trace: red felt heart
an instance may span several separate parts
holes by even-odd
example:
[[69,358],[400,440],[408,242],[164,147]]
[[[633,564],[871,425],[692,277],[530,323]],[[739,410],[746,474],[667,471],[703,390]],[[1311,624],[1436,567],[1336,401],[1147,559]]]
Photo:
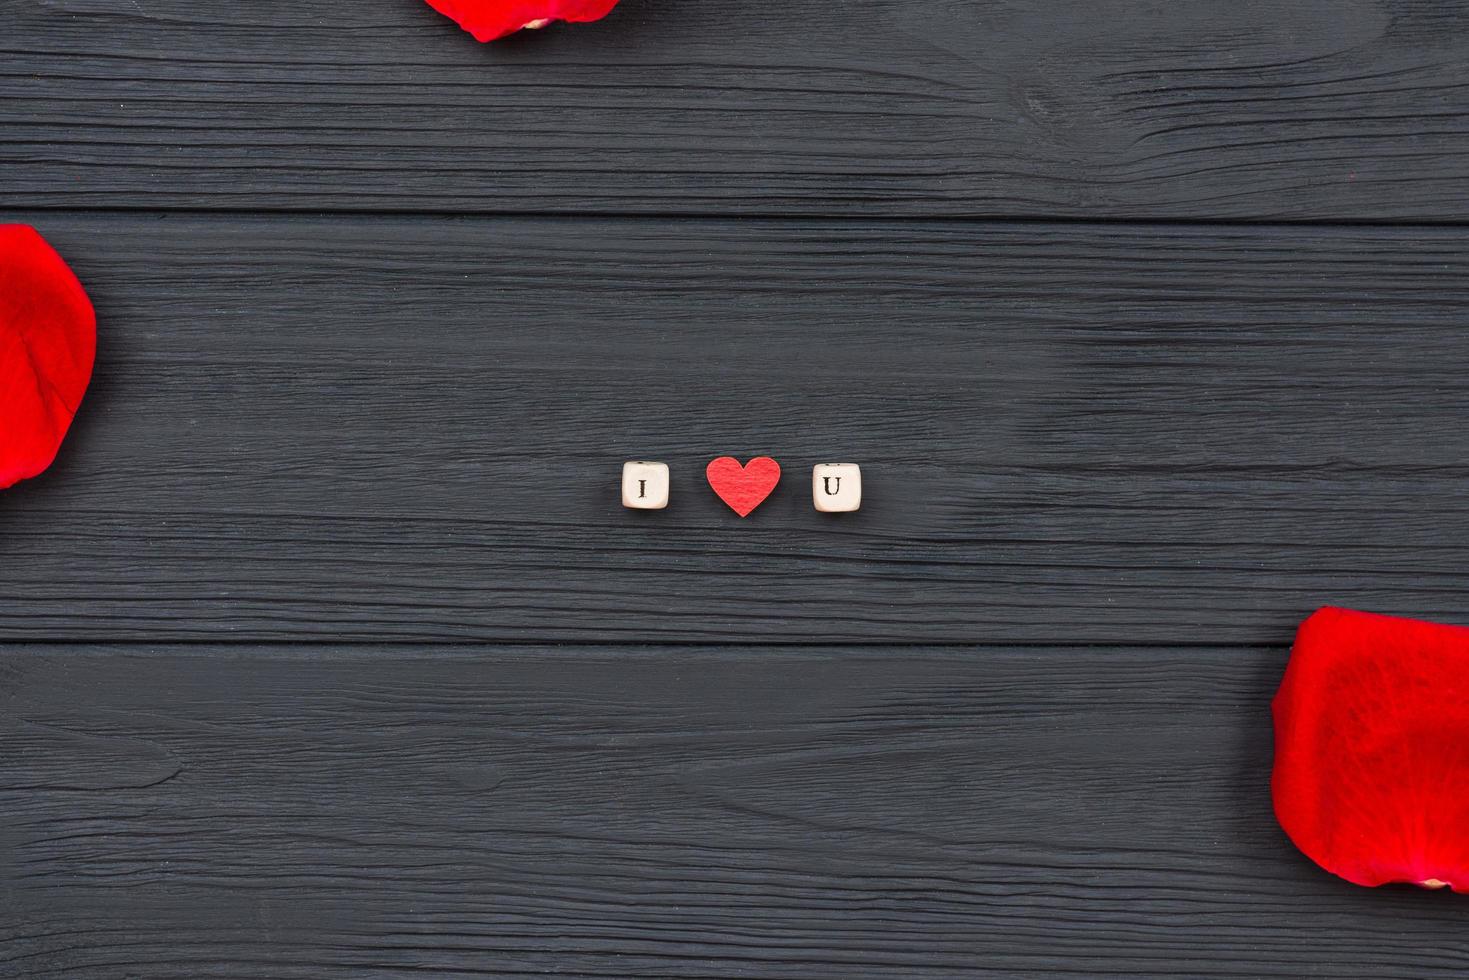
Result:
[[1469,717],[1469,629],[1326,607],[1301,624],[1282,684],[1275,698],[1276,751],[1272,787],[1275,810],[1282,827],[1302,851],[1327,870],[1362,886],[1402,881],[1469,892]]
[[768,497],[778,483],[781,473],[779,464],[771,458],[762,456],[751,459],[747,464],[741,465],[735,458],[726,456],[713,459],[705,469],[708,482],[718,496],[742,518],[748,515]]

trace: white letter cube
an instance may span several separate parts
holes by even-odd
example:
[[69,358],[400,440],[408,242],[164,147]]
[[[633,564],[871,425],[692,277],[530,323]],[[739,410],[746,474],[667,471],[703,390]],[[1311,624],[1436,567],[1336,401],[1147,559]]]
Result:
[[853,512],[860,508],[862,492],[860,466],[850,463],[829,463],[816,465],[813,471],[813,499],[816,510],[822,512]]
[[624,464],[622,482],[622,502],[624,507],[636,509],[664,509],[669,502],[669,467],[662,462],[629,461]]

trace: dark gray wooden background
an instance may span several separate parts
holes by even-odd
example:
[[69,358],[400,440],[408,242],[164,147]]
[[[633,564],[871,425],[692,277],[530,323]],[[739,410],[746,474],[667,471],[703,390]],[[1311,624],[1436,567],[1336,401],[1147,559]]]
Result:
[[[1270,700],[1298,620],[1326,602],[1469,623],[1469,8],[1456,0],[851,0],[628,0],[605,22],[480,46],[417,0],[0,0],[0,218],[34,224],[73,262],[101,315],[96,381],[58,465],[0,500],[0,977],[63,980],[451,978],[1430,977],[1469,970],[1469,899],[1340,883],[1295,853],[1270,815]],[[741,523],[702,486],[702,464],[718,454],[777,456],[788,473],[776,497]],[[835,520],[810,509],[809,465],[837,457],[864,465],[864,510]],[[672,464],[673,506],[658,515],[620,509],[617,471],[628,457]]]

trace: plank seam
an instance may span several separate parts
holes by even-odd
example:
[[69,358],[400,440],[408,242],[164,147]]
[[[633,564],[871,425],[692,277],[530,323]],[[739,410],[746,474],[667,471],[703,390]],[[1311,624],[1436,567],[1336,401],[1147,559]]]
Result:
[[324,635],[297,640],[265,639],[124,639],[100,641],[86,638],[60,639],[0,639],[0,657],[23,648],[63,647],[152,649],[211,648],[293,649],[309,647],[347,649],[353,648],[395,650],[435,649],[482,650],[545,649],[711,650],[896,651],[972,650],[977,651],[1073,650],[1112,651],[1164,650],[1173,651],[1263,651],[1288,649],[1290,640],[1277,643],[1255,642],[1180,642],[1152,641],[1095,643],[1070,641],[959,642],[947,641],[893,642],[871,641],[833,641],[807,642],[782,640],[754,641],[644,640],[467,640],[335,639]]
[[438,209],[348,209],[193,207],[68,206],[52,207],[31,204],[3,210],[9,215],[84,216],[102,215],[236,219],[308,218],[323,219],[391,220],[424,219],[491,222],[509,220],[581,222],[588,221],[625,221],[630,223],[668,221],[748,223],[765,222],[872,225],[933,224],[1017,226],[1047,226],[1231,228],[1255,230],[1352,229],[1363,228],[1445,230],[1469,229],[1469,219],[1460,220],[1196,218],[1057,215],[916,214],[905,215],[797,212],[605,211],[530,211],[496,210],[470,212]]

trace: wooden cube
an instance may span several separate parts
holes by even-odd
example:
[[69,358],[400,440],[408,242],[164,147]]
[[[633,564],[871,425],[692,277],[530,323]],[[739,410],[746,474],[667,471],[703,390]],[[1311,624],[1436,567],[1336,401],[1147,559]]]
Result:
[[622,482],[622,502],[624,507],[635,509],[665,509],[668,503],[670,483],[668,466],[662,462],[630,461],[624,463]]
[[862,491],[860,466],[850,463],[828,463],[815,465],[813,472],[813,500],[817,511],[830,513],[853,512],[860,508]]

